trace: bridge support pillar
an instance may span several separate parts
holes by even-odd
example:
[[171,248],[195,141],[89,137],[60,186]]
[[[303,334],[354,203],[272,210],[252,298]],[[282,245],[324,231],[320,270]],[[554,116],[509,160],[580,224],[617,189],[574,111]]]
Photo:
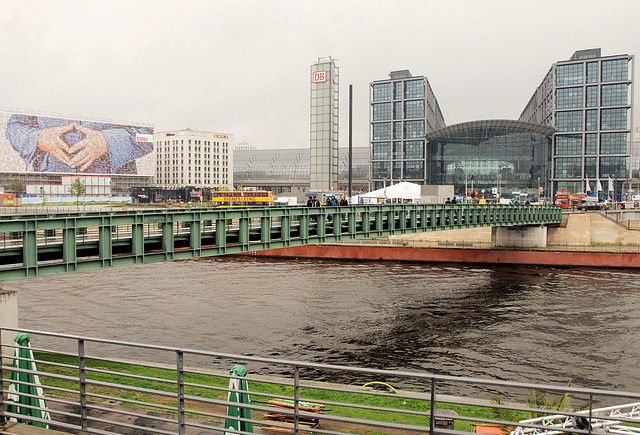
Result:
[[495,227],[492,228],[492,245],[496,247],[540,248],[547,246],[547,226],[541,225],[535,226],[525,226]]
[[111,260],[113,251],[112,244],[112,226],[108,224],[99,227],[98,231],[99,233],[99,258],[103,260]]
[[166,257],[168,259],[173,259],[174,245],[174,222],[163,222],[158,225],[160,226],[162,233],[162,249],[163,253],[168,254]]
[[[197,220],[190,222],[190,248],[196,250],[201,249],[202,245],[202,234],[201,221]],[[248,239],[248,222],[247,224],[247,241]]]

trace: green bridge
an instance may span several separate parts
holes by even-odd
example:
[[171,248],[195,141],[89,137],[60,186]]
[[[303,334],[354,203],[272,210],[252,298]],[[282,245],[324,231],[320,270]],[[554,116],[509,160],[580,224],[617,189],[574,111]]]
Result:
[[286,247],[380,237],[408,233],[492,226],[522,226],[560,224],[562,217],[561,209],[556,206],[479,205],[475,204],[412,204],[358,205],[329,208],[296,207],[171,209],[89,212],[57,214],[0,215],[0,281],[5,281],[78,272],[96,269],[210,256],[215,256]]

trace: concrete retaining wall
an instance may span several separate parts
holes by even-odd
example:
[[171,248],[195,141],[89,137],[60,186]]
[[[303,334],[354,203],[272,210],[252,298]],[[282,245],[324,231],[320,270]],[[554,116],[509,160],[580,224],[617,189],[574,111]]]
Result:
[[[5,327],[18,328],[18,295],[16,291],[8,291],[0,288],[0,325]],[[15,344],[13,340],[17,334],[6,331],[2,335],[3,355],[13,355],[14,350],[3,346],[7,345]]]
[[[597,213],[576,213],[572,214],[564,214],[562,223],[559,227],[547,226],[547,246],[551,247],[576,246],[584,247],[594,245],[625,245],[636,246],[640,245],[640,231],[627,229]],[[488,227],[420,233],[392,236],[388,239],[399,241],[410,241],[472,243],[494,246],[492,235],[492,228]]]

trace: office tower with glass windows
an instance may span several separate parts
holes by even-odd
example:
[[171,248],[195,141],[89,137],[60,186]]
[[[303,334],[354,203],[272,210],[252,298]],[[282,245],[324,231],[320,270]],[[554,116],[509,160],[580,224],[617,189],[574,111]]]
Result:
[[311,66],[311,75],[310,156],[310,187],[312,191],[321,192],[329,192],[337,188],[338,180],[338,148],[339,118],[339,72],[334,59],[329,57],[317,59],[319,61]]
[[419,184],[425,184],[427,180],[425,134],[445,126],[444,119],[432,89],[426,77],[420,76],[412,76],[408,70],[392,71],[388,79],[371,82],[370,101],[370,120],[371,180],[375,189],[403,181],[407,181]]
[[554,63],[520,116],[520,120],[553,126],[557,129],[552,142],[550,179],[553,193],[559,190],[568,190],[573,193],[584,192],[595,196],[623,199],[628,190],[632,176],[637,177],[640,164],[640,153],[632,139],[634,55],[602,56],[600,48],[576,51],[569,60]]
[[233,135],[226,133],[207,132],[185,129],[173,131],[155,133],[154,138],[155,143],[156,175],[155,181],[157,185],[166,186],[200,186],[233,189]]

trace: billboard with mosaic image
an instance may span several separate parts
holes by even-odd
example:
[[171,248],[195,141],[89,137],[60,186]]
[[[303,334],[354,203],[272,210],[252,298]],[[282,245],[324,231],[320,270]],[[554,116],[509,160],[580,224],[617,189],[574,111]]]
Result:
[[38,172],[95,174],[154,175],[153,156],[153,127],[136,125],[119,124],[90,120],[62,118],[47,116],[0,112],[0,172]]

